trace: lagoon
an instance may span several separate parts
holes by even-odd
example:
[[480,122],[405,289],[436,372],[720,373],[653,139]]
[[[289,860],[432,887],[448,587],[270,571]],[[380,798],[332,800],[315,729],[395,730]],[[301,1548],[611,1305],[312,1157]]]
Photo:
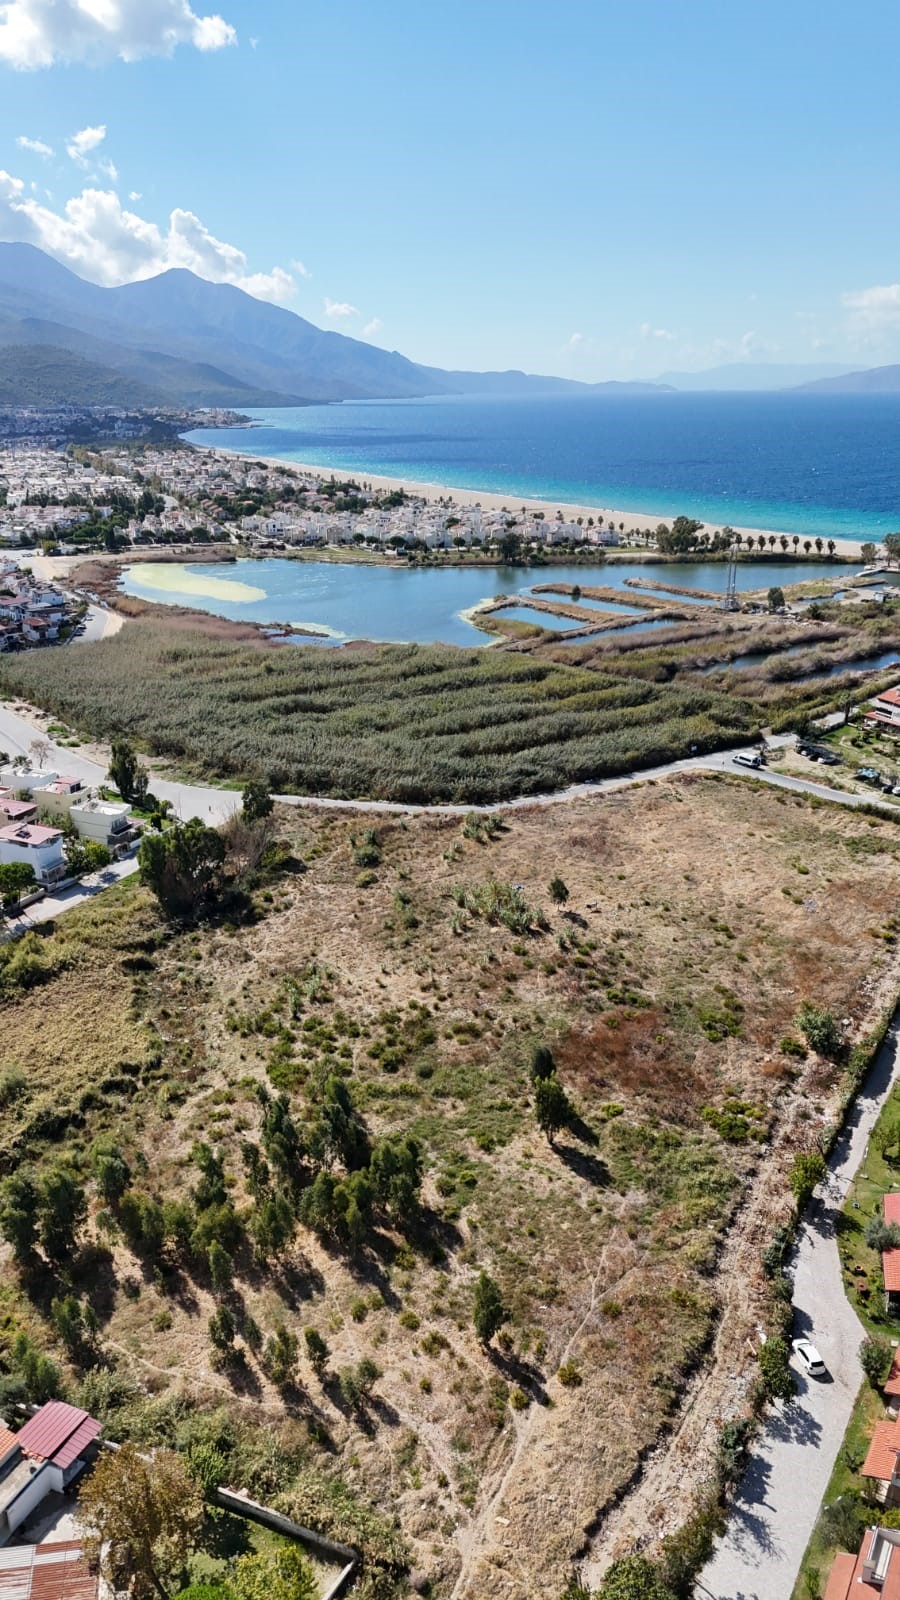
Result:
[[[723,593],[727,570],[725,563],[611,562],[597,566],[550,564],[525,568],[469,566],[431,568],[275,558],[239,561],[227,568],[212,563],[170,564],[136,563],[124,569],[121,586],[124,593],[148,600],[191,607],[230,619],[272,626],[283,624],[316,630],[319,644],[341,644],[350,639],[485,646],[492,640],[464,615],[481,602],[501,595],[526,598],[535,584],[598,584],[624,590],[623,602],[630,598],[625,579],[635,576]],[[744,592],[787,582],[828,577],[847,570],[826,561],[762,561],[738,565],[738,591]],[[690,604],[688,596],[672,597],[672,604]]]

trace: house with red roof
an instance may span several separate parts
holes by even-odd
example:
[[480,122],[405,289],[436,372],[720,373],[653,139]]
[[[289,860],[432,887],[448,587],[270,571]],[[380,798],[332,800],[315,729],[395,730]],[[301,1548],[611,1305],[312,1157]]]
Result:
[[873,1526],[866,1531],[859,1554],[840,1552],[835,1558],[825,1591],[824,1600],[900,1600],[900,1530],[886,1529]]
[[876,1480],[875,1497],[880,1504],[890,1508],[900,1503],[900,1417],[882,1421],[876,1424],[866,1457],[860,1470],[862,1476]]
[[895,728],[900,733],[900,688],[891,688],[872,698],[870,702],[871,709],[865,713],[864,721],[871,727],[876,727],[890,731]]
[[[4,1545],[49,1493],[65,1491],[85,1466],[88,1448],[100,1435],[101,1425],[81,1408],[59,1401],[51,1401],[42,1406],[17,1433],[0,1426],[0,1545]],[[3,1584],[0,1578],[0,1600],[3,1594]]]
[[[900,1247],[893,1246],[882,1251],[882,1265],[885,1299],[885,1308],[889,1315],[900,1315]],[[883,1212],[886,1225],[900,1228],[900,1193],[890,1193],[883,1196]]]

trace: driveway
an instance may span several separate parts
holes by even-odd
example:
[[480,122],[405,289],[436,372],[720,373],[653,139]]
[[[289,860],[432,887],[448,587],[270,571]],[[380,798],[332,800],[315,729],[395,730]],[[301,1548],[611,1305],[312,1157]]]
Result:
[[774,1405],[748,1464],[723,1537],[695,1585],[697,1600],[789,1600],[863,1377],[857,1354],[864,1330],[844,1294],[834,1225],[849,1183],[864,1158],[870,1132],[900,1065],[896,1017],[850,1120],[835,1147],[826,1178],[817,1191],[794,1254],[795,1334],[809,1334],[821,1353],[831,1375],[827,1382],[806,1378],[793,1362],[799,1393],[791,1406]]

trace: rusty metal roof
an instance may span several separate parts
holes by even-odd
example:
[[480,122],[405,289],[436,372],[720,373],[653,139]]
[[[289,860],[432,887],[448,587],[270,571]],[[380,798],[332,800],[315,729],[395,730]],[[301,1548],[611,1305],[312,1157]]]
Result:
[[34,1546],[8,1546],[0,1549],[0,1597],[4,1600],[98,1600],[99,1578],[90,1572],[84,1560],[80,1541],[61,1541]]
[[49,1401],[19,1431],[17,1441],[21,1449],[30,1456],[49,1461],[64,1470],[72,1465],[101,1430],[101,1425],[85,1411],[61,1401]]

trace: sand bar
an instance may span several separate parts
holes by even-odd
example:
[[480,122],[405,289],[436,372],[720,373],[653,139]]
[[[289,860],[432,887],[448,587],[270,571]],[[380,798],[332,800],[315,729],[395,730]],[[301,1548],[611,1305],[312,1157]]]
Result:
[[266,600],[266,590],[239,581],[222,579],[207,573],[191,574],[184,565],[141,562],[129,566],[129,575],[131,579],[147,588],[159,591],[187,594],[237,604]]

